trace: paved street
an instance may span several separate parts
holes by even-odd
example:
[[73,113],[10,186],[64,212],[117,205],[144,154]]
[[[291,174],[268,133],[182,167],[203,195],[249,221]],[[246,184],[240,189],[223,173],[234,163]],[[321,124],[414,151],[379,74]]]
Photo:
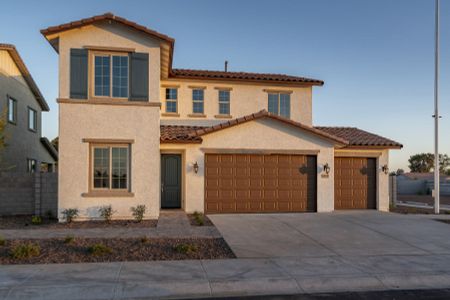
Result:
[[14,266],[0,266],[0,299],[140,299],[168,297],[191,297],[257,295],[269,294],[274,295],[310,293],[446,288],[450,287],[450,225],[434,221],[430,216],[410,216],[373,212],[342,212],[327,214],[249,215],[211,216],[213,220],[239,258],[224,260],[145,262],[125,262],[121,263]]

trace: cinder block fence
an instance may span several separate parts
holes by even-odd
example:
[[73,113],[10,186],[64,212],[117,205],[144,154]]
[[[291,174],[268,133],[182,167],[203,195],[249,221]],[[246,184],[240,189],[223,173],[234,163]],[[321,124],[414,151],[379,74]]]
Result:
[[57,198],[58,180],[57,173],[33,173],[35,174],[20,173],[0,172],[0,216],[15,215],[47,215],[49,211],[53,216],[57,217]]

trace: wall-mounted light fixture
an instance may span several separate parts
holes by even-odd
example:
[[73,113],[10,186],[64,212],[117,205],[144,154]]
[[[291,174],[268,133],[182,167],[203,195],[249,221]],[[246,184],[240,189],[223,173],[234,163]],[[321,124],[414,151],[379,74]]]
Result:
[[381,168],[382,172],[384,172],[386,174],[390,173],[389,172],[389,168],[387,164],[383,165]]
[[328,175],[329,174],[331,169],[328,163],[326,163],[323,167],[324,172]]
[[197,174],[199,169],[199,167],[198,162],[194,162],[196,163],[193,163],[193,168],[195,173]]

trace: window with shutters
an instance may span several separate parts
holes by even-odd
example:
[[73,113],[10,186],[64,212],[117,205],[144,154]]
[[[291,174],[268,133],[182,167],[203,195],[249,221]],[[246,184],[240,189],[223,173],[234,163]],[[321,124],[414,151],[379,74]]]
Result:
[[268,94],[268,110],[269,112],[286,118],[290,118],[290,94],[288,93],[275,93],[271,92],[269,93]]
[[117,53],[112,54],[93,52],[93,93],[94,97],[128,98],[129,90],[129,59],[128,54],[124,53],[123,54]]

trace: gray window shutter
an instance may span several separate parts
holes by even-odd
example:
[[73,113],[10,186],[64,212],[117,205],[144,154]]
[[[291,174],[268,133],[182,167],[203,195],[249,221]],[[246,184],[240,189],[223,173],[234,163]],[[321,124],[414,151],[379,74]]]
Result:
[[149,57],[148,53],[131,53],[130,56],[130,101],[149,101]]
[[70,99],[87,99],[88,91],[88,49],[70,49]]

